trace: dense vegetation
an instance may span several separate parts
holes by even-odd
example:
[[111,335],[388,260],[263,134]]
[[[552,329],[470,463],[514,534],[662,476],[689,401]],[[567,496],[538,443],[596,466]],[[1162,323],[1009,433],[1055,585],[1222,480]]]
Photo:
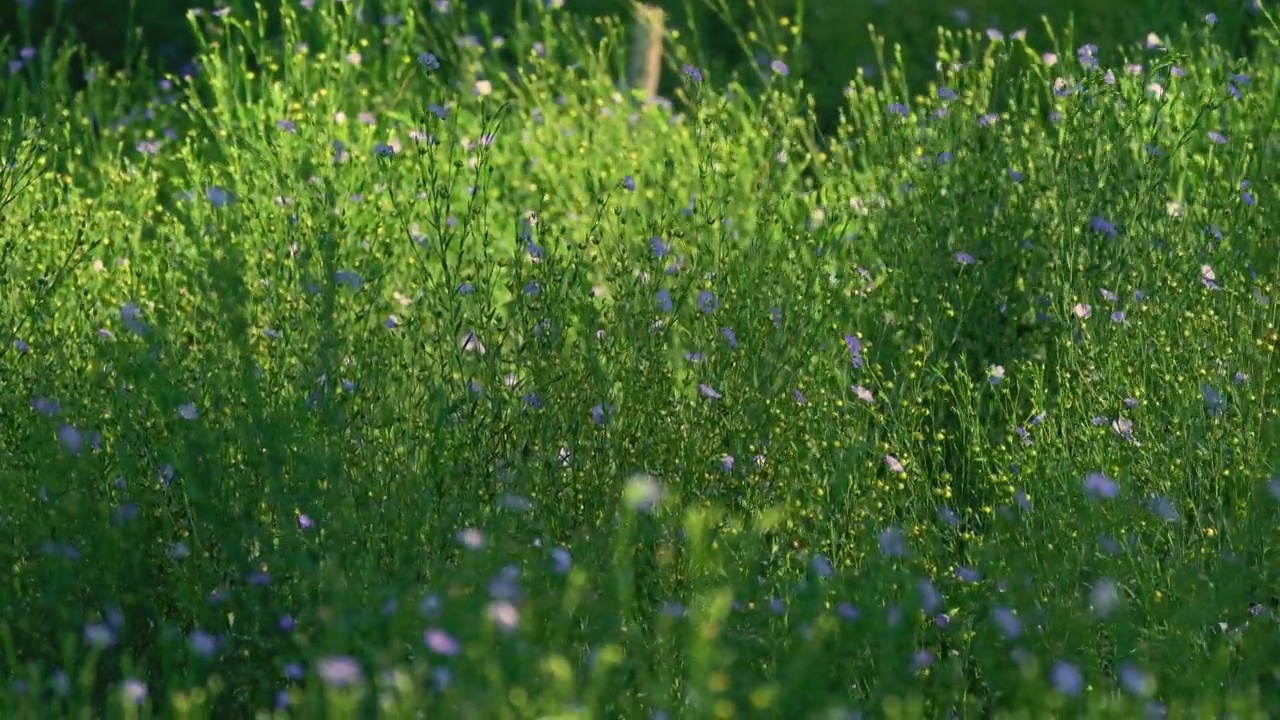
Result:
[[1013,28],[941,32],[932,77],[917,84],[892,49],[875,42],[876,72],[854,74],[824,132],[786,33],[759,74],[728,81],[676,37],[666,101],[644,104],[615,88],[626,47],[623,19],[586,24],[556,8],[530,8],[500,41],[407,4],[387,9],[403,23],[360,23],[347,3],[317,0],[302,7],[195,15],[196,58],[189,72],[155,76],[144,62],[117,69],[56,40],[21,47],[0,91],[0,323],[0,529],[0,712],[6,717],[681,717],[1263,717],[1280,712],[1280,373],[1278,369],[1280,35],[1264,11],[1249,59],[1213,13],[1141,43],[1101,48],[1059,33],[1042,45]]

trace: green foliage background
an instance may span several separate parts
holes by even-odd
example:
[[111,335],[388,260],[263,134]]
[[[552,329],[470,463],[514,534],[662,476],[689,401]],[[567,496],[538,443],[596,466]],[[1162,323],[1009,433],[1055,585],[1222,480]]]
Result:
[[[1218,18],[1218,37],[1240,56],[1251,52],[1250,34],[1258,22],[1257,0],[1138,0],[1122,2],[1108,0],[880,0],[650,0],[667,11],[671,27],[694,39],[703,56],[698,61],[715,75],[752,73],[756,62],[768,63],[781,44],[794,48],[799,35],[799,57],[782,57],[812,92],[818,117],[828,126],[834,118],[844,88],[860,68],[874,69],[877,61],[870,28],[885,39],[886,53],[899,45],[907,68],[907,84],[915,89],[934,74],[938,28],[996,28],[1006,33],[1025,28],[1034,46],[1072,48],[1087,42],[1098,46],[1101,59],[1118,47],[1135,45],[1152,32],[1163,37],[1186,23],[1193,25],[1212,11]],[[19,47],[37,44],[55,26],[69,27],[91,52],[118,67],[134,57],[169,71],[178,71],[196,48],[186,15],[193,4],[185,0],[95,0],[87,2],[56,0],[20,0],[0,4],[0,27],[9,30],[0,40],[5,56],[13,56]],[[464,11],[477,21],[484,15],[493,34],[509,33],[519,13],[528,14],[534,3],[560,0],[451,1],[452,12]],[[595,17],[626,15],[634,0],[564,0],[563,8],[586,23]],[[381,22],[386,17],[377,1],[363,3],[367,22]],[[253,14],[251,3],[235,0],[226,4],[237,14]],[[1070,28],[1068,37],[1050,37],[1046,27]],[[675,73],[667,73],[664,88],[671,88]],[[437,0],[423,0],[423,5],[434,6]]]

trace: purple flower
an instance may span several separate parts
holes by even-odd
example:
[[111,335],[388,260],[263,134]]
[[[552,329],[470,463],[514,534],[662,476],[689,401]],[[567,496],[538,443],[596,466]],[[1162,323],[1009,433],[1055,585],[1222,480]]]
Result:
[[994,386],[998,386],[1005,377],[1006,373],[1005,368],[1001,365],[992,365],[989,369],[989,381]]
[[855,385],[850,388],[860,400],[867,404],[874,404],[874,396],[871,391],[860,385]]
[[346,287],[354,292],[360,290],[363,285],[363,280],[356,272],[349,270],[336,270],[333,276],[335,282]]
[[1004,607],[997,607],[992,612],[992,617],[1006,639],[1010,640],[1014,640],[1021,634],[1022,626],[1021,622],[1017,615],[1011,609]]
[[959,523],[959,518],[953,509],[944,505],[938,508],[939,515],[942,520],[953,528],[958,527]]
[[521,572],[519,568],[513,565],[506,565],[489,582],[488,588],[491,598],[499,600],[517,600],[522,595],[519,580]]
[[715,311],[718,306],[718,301],[715,296],[711,291],[704,290],[700,292],[697,301],[698,309],[705,314],[709,314]]
[[963,251],[954,253],[954,259],[957,264],[964,265],[969,265],[974,264],[975,260],[972,255]]
[[1158,517],[1166,522],[1175,522],[1179,520],[1180,516],[1177,510],[1169,499],[1163,496],[1154,496],[1149,498],[1147,504],[1150,510]]
[[487,610],[488,617],[502,633],[507,634],[515,631],[519,622],[519,614],[517,609],[510,601],[494,601],[489,604]]
[[819,576],[824,578],[829,577],[833,574],[834,570],[830,561],[824,555],[815,555],[812,559],[810,565],[814,572]]
[[232,203],[233,199],[228,192],[218,186],[211,186],[206,189],[206,197],[215,208],[222,208]]
[[851,361],[854,368],[861,368],[863,365],[862,346],[860,341],[855,335],[845,335],[844,340],[851,356]]
[[108,625],[99,623],[93,623],[86,625],[84,631],[85,641],[91,646],[97,648],[105,648],[111,646],[115,641],[115,633]]
[[146,334],[148,328],[146,324],[142,322],[140,309],[134,304],[130,302],[127,302],[121,306],[119,311],[121,322],[127,330],[139,336]]
[[440,69],[440,64],[438,58],[433,54],[429,52],[424,52],[419,54],[417,60],[420,66],[424,67],[427,71],[434,71]]
[[928,578],[923,578],[917,584],[917,588],[921,598],[921,609],[927,614],[931,614],[938,608],[941,603],[941,598],[932,581]]
[[1089,595],[1089,602],[1095,617],[1102,618],[1111,614],[1119,604],[1119,594],[1117,584],[1109,578],[1102,578],[1091,587]]
[[145,701],[148,695],[148,689],[145,683],[140,680],[133,678],[127,678],[122,684],[121,693],[125,701],[136,706],[141,706]]
[[1086,44],[1077,49],[1077,53],[1078,59],[1082,67],[1087,70],[1098,68],[1098,61],[1095,55],[1098,49],[1096,45],[1090,44]]
[[879,547],[882,555],[888,558],[900,558],[906,555],[907,549],[907,539],[905,534],[900,528],[892,527],[882,532],[879,536]]
[[472,550],[478,550],[484,548],[486,544],[486,540],[483,532],[476,528],[467,528],[458,532],[455,537],[466,548]]
[[695,83],[701,83],[703,80],[703,76],[700,70],[694,66],[686,64],[682,70],[684,76]]
[[722,394],[706,383],[700,383],[698,387],[702,395],[710,399],[716,400],[722,398]]
[[64,424],[57,430],[57,436],[60,443],[67,452],[73,455],[78,455],[83,447],[83,437],[80,431],[72,425],[68,424]]
[[1201,283],[1211,290],[1222,290],[1216,279],[1216,274],[1212,267],[1206,264],[1201,266]]
[[37,413],[42,415],[51,416],[57,415],[60,410],[59,404],[53,399],[41,397],[37,397],[32,400],[31,405],[32,409]]
[[885,464],[891,472],[899,474],[905,474],[905,468],[899,459],[890,454],[886,454],[884,457]]
[[1120,668],[1119,677],[1122,686],[1130,693],[1141,698],[1147,698],[1155,693],[1155,677],[1131,663],[1123,663]]
[[1100,472],[1094,471],[1087,474],[1083,482],[1083,486],[1087,497],[1092,500],[1113,499],[1119,495],[1119,488],[1115,481]]
[[1015,502],[1025,511],[1029,512],[1033,510],[1034,507],[1032,502],[1026,493],[1023,489],[1018,489],[1014,495]]
[[345,656],[329,656],[320,659],[316,664],[317,673],[323,683],[328,686],[338,688],[348,687],[361,684],[363,680],[363,674],[359,663],[351,657]]
[[1119,417],[1112,422],[1112,430],[1129,442],[1135,445],[1140,445],[1133,435],[1133,424],[1132,420],[1123,417]]
[[736,333],[730,328],[726,327],[721,330],[722,334],[726,339],[732,349],[738,349],[738,341],[736,337]]
[[860,616],[859,611],[849,603],[843,601],[838,603],[835,609],[836,613],[847,621],[852,622],[856,621]]
[[626,190],[631,191],[635,190],[636,186],[634,178],[630,175],[626,175],[622,181],[622,185]]
[[885,612],[885,620],[887,625],[891,627],[895,627],[901,623],[904,615],[900,607],[896,605],[890,605]]
[[554,571],[559,574],[564,574],[570,569],[571,563],[571,555],[569,551],[562,547],[555,547],[550,552]]
[[981,576],[977,570],[969,568],[957,566],[954,571],[958,579],[967,583],[974,583],[979,581]]
[[465,352],[475,352],[482,355],[486,352],[485,346],[479,339],[474,332],[467,332],[460,340],[460,348]]
[[672,311],[673,303],[670,291],[665,288],[660,288],[656,294],[656,302],[661,312],[665,313],[669,313]]
[[1217,415],[1225,406],[1225,401],[1221,394],[1214,388],[1207,384],[1202,384],[1200,390],[1208,411],[1212,415]]
[[1050,674],[1051,683],[1057,692],[1073,697],[1078,696],[1083,688],[1083,678],[1078,668],[1071,664],[1059,660],[1054,665]]
[[1105,235],[1109,237],[1114,237],[1117,233],[1117,231],[1112,223],[1100,216],[1093,216],[1090,220],[1090,227],[1096,233]]
[[789,68],[782,60],[776,59],[772,61],[770,67],[774,73],[780,76],[785,77],[789,75]]
[[919,649],[913,654],[912,665],[915,671],[918,672],[930,666],[933,662],[935,657],[933,652],[927,649]]
[[436,628],[428,628],[424,633],[424,641],[427,647],[434,653],[444,656],[454,656],[461,650],[460,646],[456,640],[443,630]]
[[191,650],[202,657],[208,658],[217,650],[217,639],[207,633],[197,629],[192,631],[188,637],[188,645]]

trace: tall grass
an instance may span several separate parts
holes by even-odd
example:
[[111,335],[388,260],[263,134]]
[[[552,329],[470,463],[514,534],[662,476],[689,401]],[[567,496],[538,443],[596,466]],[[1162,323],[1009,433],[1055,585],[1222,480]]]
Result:
[[690,64],[670,102],[639,106],[613,89],[626,47],[623,21],[603,23],[604,42],[555,10],[540,10],[507,39],[521,61],[509,68],[481,44],[424,45],[411,27],[357,23],[344,3],[317,2],[312,10],[283,9],[281,52],[253,14],[192,19],[202,45],[194,75],[158,78],[101,72],[80,92],[66,86],[69,48],[6,80],[0,187],[0,316],[10,334],[0,351],[0,522],[10,543],[0,544],[0,707],[5,717],[603,717],[1266,716],[1279,711],[1280,397],[1277,390],[1277,37],[1273,28],[1251,65],[1225,54],[1208,20],[1155,47],[1120,48],[1113,68],[1087,47],[1032,47],[1023,37],[942,33],[940,71],[925,95],[907,96],[896,60],[850,82],[837,132],[816,144],[810,97],[780,58],[760,89],[714,84]]

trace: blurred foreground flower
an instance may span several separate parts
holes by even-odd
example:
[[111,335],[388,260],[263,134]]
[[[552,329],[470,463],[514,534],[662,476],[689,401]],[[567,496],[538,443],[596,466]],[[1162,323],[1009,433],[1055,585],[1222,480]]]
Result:
[[664,494],[664,489],[660,481],[655,477],[647,473],[638,473],[629,477],[624,490],[624,500],[628,507],[637,512],[645,513],[652,512],[660,503]]

